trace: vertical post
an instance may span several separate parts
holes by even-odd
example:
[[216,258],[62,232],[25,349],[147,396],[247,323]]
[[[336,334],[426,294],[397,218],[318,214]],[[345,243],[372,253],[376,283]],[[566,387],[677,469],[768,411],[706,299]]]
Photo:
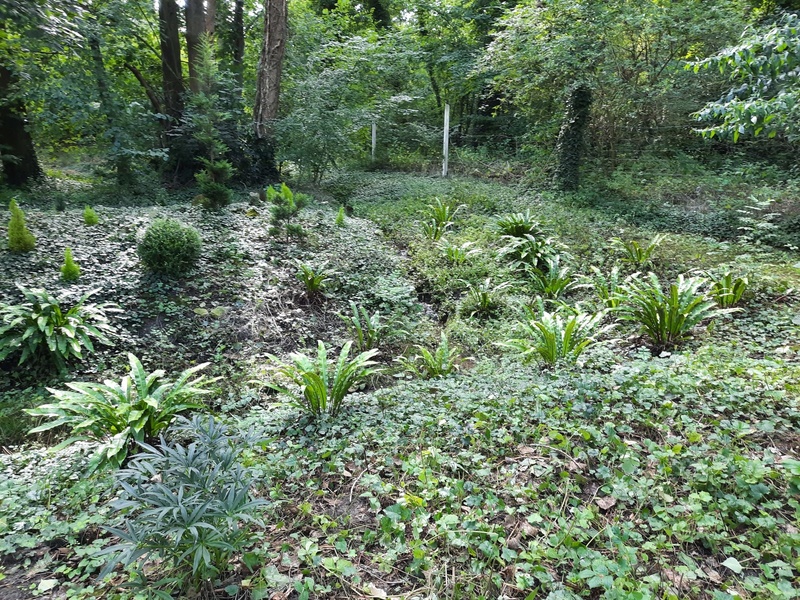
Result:
[[377,125],[374,121],[372,124],[371,153],[371,158],[374,163],[376,156],[377,134]]
[[449,103],[445,103],[444,122],[443,149],[443,154],[442,177],[447,177],[448,173],[449,151],[449,139],[450,117],[450,108]]

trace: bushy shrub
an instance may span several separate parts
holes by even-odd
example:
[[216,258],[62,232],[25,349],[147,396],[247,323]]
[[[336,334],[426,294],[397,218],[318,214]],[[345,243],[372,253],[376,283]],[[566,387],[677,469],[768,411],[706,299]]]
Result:
[[67,310],[62,310],[63,299],[57,299],[43,289],[30,289],[17,285],[27,302],[16,305],[0,302],[0,362],[15,353],[20,352],[19,365],[37,358],[49,358],[61,372],[66,371],[66,363],[73,358],[82,359],[84,349],[91,353],[94,349],[93,339],[107,345],[112,344],[109,337],[113,330],[108,321],[106,313],[119,310],[112,304],[86,304],[86,300],[99,290],[92,290],[80,298],[77,303]]
[[119,384],[108,380],[104,383],[67,383],[68,390],[47,389],[57,401],[25,411],[31,415],[53,419],[30,431],[35,433],[66,425],[72,428],[71,442],[86,439],[102,443],[90,464],[91,470],[109,465],[118,468],[136,443],[151,442],[183,411],[203,408],[194,398],[208,392],[201,388],[212,381],[203,376],[190,380],[190,376],[209,365],[205,363],[183,371],[175,381],[166,380],[163,369],[147,373],[137,357],[129,353],[130,372]]
[[90,206],[86,204],[83,214],[84,221],[86,225],[91,226],[95,225],[99,223],[99,218],[95,210]]
[[[210,584],[232,567],[230,558],[246,547],[252,540],[251,524],[262,526],[258,513],[265,501],[253,498],[251,491],[254,481],[253,472],[243,465],[242,453],[259,442],[253,435],[232,434],[228,428],[211,417],[196,416],[190,421],[181,417],[173,429],[182,437],[193,441],[186,445],[162,439],[158,446],[143,444],[142,451],[132,458],[128,467],[117,474],[121,493],[111,506],[126,513],[124,529],[107,529],[122,541],[104,551],[115,555],[102,572],[102,578],[118,564],[126,566],[152,561],[178,577],[164,579],[160,583],[177,581],[179,587],[188,587],[198,590]],[[152,591],[158,583],[143,582]]]
[[33,250],[35,246],[36,240],[26,226],[24,212],[19,207],[15,199],[11,199],[9,206],[11,216],[8,227],[8,248],[14,252],[27,252]]
[[80,275],[80,268],[78,264],[74,262],[71,249],[68,246],[65,250],[65,259],[64,263],[61,267],[61,276],[64,281],[71,282],[77,280]]
[[301,238],[306,234],[300,224],[292,221],[298,217],[300,211],[308,203],[308,196],[298,193],[296,194],[283,182],[278,190],[271,186],[266,189],[267,200],[272,204],[271,210],[270,234],[277,236],[285,233],[287,242],[290,237]]
[[[350,361],[349,357],[352,341],[346,342],[333,369],[330,368],[325,345],[322,341],[318,341],[318,349],[316,358],[311,358],[299,353],[294,353],[289,356],[293,363],[279,366],[279,372],[288,378],[300,388],[301,397],[296,392],[276,384],[269,384],[270,387],[291,397],[295,406],[315,416],[325,413],[335,416],[341,409],[345,395],[357,384],[378,370],[372,367],[376,362],[371,359],[379,352],[375,349],[362,352]],[[279,363],[277,357],[269,356],[274,362]]]
[[170,276],[182,276],[194,267],[199,257],[202,245],[200,236],[194,228],[184,225],[174,219],[156,219],[148,228],[137,249],[138,254],[144,265],[152,272]]

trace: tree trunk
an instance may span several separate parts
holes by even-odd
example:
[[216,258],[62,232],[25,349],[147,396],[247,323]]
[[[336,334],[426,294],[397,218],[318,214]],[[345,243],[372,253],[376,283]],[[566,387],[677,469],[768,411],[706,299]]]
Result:
[[123,141],[115,122],[116,108],[110,90],[107,73],[102,56],[99,37],[95,34],[91,34],[88,39],[94,73],[97,86],[101,110],[105,113],[107,125],[112,134],[112,154],[116,171],[117,183],[121,185],[131,184],[132,178],[129,156],[123,154]]
[[130,63],[124,63],[124,67],[132,73],[144,90],[151,104],[151,107],[154,113],[160,114],[162,110],[161,104],[156,92],[138,68]]
[[372,18],[375,25],[376,29],[386,29],[390,28],[392,23],[391,16],[384,4],[381,0],[366,0],[365,3],[366,8],[371,12]]
[[0,162],[7,183],[13,186],[22,186],[42,176],[42,172],[37,158],[33,141],[26,127],[26,112],[24,104],[21,99],[13,97],[12,88],[16,78],[13,72],[5,66],[0,65]]
[[288,9],[286,0],[264,0],[265,10],[263,43],[258,68],[254,117],[255,131],[258,138],[269,137],[271,132],[271,122],[278,117],[280,83],[287,31]]
[[206,0],[206,26],[205,31],[209,36],[213,36],[215,32],[217,13],[217,0]]
[[184,91],[182,72],[179,31],[180,26],[178,8],[176,0],[160,0],[159,7],[159,21],[161,60],[163,83],[163,92],[166,114],[176,121],[180,120],[183,110],[182,95]]
[[202,34],[206,32],[206,20],[203,0],[186,0],[185,7],[186,31],[187,50],[189,73],[189,87],[194,92],[200,92],[200,84],[198,76],[198,68],[200,60],[200,43]]
[[244,24],[244,0],[235,0],[232,29],[233,45],[233,51],[232,62],[235,79],[240,89],[243,84],[243,64],[245,47]]
[[592,99],[591,89],[586,84],[579,84],[571,89],[567,104],[563,123],[558,136],[555,150],[557,162],[554,178],[555,186],[564,191],[576,191],[579,186],[579,172],[584,143],[584,132],[589,122]]

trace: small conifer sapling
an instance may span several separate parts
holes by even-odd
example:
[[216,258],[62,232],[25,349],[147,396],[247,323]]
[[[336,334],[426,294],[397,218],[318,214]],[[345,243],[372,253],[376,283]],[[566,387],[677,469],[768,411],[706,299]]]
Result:
[[16,201],[12,199],[9,206],[11,216],[8,227],[8,246],[11,251],[16,252],[27,252],[33,250],[36,242],[35,238],[27,228],[25,224],[25,216],[23,211],[19,207]]
[[91,226],[95,225],[99,223],[99,218],[95,210],[90,206],[86,204],[83,214],[84,221],[86,225]]
[[340,206],[340,207],[335,220],[335,225],[339,227],[345,227],[345,206]]
[[61,268],[62,279],[69,282],[77,280],[80,275],[80,268],[78,264],[74,262],[71,249],[68,246],[65,250],[65,260]]

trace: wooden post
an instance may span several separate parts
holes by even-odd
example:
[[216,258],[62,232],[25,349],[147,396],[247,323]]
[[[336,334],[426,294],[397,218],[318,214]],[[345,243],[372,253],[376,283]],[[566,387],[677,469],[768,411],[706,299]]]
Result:
[[374,121],[372,124],[371,154],[371,158],[374,163],[376,157],[377,135],[377,125]]
[[449,149],[449,139],[450,117],[450,108],[449,103],[445,103],[444,122],[443,149],[443,154],[442,177],[447,177],[448,173]]

